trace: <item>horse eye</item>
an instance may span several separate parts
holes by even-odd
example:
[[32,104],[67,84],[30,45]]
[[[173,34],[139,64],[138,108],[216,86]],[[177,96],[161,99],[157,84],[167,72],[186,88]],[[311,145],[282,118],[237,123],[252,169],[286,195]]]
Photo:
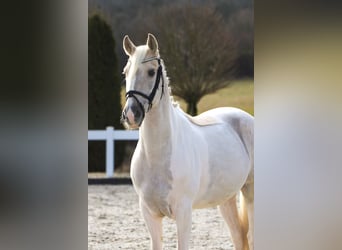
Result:
[[148,69],[148,75],[151,77],[153,77],[155,73],[155,70],[154,69],[150,69],[149,71]]

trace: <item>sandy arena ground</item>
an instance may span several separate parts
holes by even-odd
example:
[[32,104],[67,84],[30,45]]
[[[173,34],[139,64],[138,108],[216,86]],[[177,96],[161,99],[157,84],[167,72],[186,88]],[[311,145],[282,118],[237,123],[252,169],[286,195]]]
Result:
[[[88,250],[114,250],[119,249],[140,250],[149,249],[149,235],[146,228],[138,207],[138,197],[131,185],[88,185]],[[217,249],[224,250],[234,250],[230,237],[228,229],[219,212],[215,207],[210,209],[194,210],[193,215],[192,231],[190,245],[190,249],[197,250]],[[176,237],[176,226],[173,220],[166,218],[163,221],[163,241],[165,250],[176,249],[177,244]]]

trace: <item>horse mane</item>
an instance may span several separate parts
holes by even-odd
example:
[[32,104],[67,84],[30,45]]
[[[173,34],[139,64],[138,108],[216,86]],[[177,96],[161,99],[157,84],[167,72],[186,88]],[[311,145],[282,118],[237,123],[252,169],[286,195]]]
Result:
[[172,106],[176,108],[179,108],[180,106],[179,102],[175,100],[172,94],[172,89],[169,83],[170,83],[170,80],[168,76],[167,77],[167,73],[165,65],[163,61],[164,60],[160,60],[162,61],[163,69],[163,76],[165,79],[166,84],[165,84],[168,88],[169,97],[171,102]]
[[134,68],[130,69],[130,74],[133,75],[135,74],[138,68],[140,63],[143,61],[146,56],[148,49],[148,48],[146,45],[136,46],[136,52],[135,50],[134,56],[130,57],[124,69],[123,73],[126,73],[129,67],[133,67]]
[[178,101],[176,101],[172,95],[172,90],[170,86],[169,85],[168,89],[170,97],[171,102],[173,106],[173,107],[177,108],[181,106],[180,105]]

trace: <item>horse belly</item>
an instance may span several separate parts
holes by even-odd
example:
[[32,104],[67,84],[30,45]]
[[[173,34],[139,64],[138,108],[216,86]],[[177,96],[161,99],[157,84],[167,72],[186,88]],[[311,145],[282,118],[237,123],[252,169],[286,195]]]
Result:
[[250,170],[250,162],[249,157],[242,143],[233,135],[227,132],[226,128],[222,127],[215,132],[211,131],[207,132],[208,152],[208,161],[202,165],[202,171],[200,188],[193,203],[193,208],[204,208],[218,205],[237,194],[246,181]]

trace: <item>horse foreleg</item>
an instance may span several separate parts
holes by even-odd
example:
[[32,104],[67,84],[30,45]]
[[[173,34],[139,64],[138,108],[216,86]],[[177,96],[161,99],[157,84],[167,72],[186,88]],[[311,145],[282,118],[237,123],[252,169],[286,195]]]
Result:
[[189,244],[191,232],[192,216],[192,205],[191,201],[187,200],[183,200],[176,209],[175,214],[176,223],[177,227],[178,243],[178,250],[188,250],[189,248]]
[[143,202],[143,201],[140,200],[140,208],[144,219],[151,237],[151,249],[154,250],[162,250],[162,217],[152,214],[150,211]]
[[229,229],[235,249],[236,250],[244,250],[248,249],[247,240],[247,238],[240,221],[238,209],[237,210],[236,196],[234,196],[234,197],[228,200],[224,203],[219,206],[219,209],[223,217],[229,228]]

